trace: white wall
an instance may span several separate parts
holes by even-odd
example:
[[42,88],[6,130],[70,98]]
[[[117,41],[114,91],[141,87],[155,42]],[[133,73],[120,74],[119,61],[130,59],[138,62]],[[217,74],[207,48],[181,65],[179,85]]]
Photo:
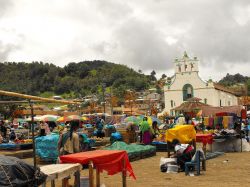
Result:
[[[198,77],[198,72],[188,72],[186,73],[181,73],[175,74],[175,77],[172,83],[172,85],[164,87],[165,105],[165,109],[164,111],[168,112],[170,115],[170,110],[178,106],[183,103],[183,94],[182,89],[185,84],[190,84],[194,87],[193,88],[194,97],[196,97],[200,98],[203,103],[205,98],[207,99],[207,104],[214,106],[220,106],[220,100],[222,100],[222,106],[228,106],[237,105],[238,101],[237,97],[232,94],[221,91],[214,88],[213,83],[207,83],[201,80],[199,76]],[[173,100],[174,105],[171,108],[171,100]]]

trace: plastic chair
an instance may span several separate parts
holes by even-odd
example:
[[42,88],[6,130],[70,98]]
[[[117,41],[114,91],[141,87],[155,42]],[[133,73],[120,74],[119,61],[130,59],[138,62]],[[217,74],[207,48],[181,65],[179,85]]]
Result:
[[204,154],[203,151],[199,150],[198,149],[195,153],[195,154],[190,162],[186,162],[185,165],[185,173],[187,176],[189,172],[189,168],[192,167],[196,168],[197,174],[198,175],[200,175],[200,168],[201,164],[200,164],[202,161],[202,169],[205,170],[206,170],[206,159]]

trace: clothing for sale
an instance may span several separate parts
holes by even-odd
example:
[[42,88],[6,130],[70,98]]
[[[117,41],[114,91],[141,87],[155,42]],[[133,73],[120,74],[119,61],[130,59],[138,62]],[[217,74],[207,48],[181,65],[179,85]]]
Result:
[[223,117],[222,116],[218,116],[218,121],[217,125],[222,125],[223,123]]
[[216,115],[214,118],[214,129],[218,123],[218,117]]
[[234,117],[232,116],[228,116],[229,118],[229,124],[228,128],[231,129],[235,128],[234,127]]
[[224,129],[227,129],[229,125],[229,116],[223,116],[223,125]]
[[213,128],[214,124],[214,118],[213,117],[209,117],[209,122],[208,126],[212,128]]
[[204,117],[204,125],[207,126],[209,125],[209,117]]

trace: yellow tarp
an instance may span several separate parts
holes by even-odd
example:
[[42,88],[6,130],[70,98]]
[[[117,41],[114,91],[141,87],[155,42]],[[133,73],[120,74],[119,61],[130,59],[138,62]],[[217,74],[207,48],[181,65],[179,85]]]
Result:
[[171,142],[172,142],[173,139],[177,139],[182,143],[188,143],[192,141],[194,139],[195,141],[196,137],[196,132],[193,126],[194,125],[176,125],[175,127],[166,131],[166,133],[165,140]]

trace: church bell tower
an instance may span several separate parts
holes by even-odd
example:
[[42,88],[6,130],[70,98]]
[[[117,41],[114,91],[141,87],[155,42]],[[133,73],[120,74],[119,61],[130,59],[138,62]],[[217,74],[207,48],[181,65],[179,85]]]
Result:
[[183,57],[180,59],[176,58],[175,61],[175,74],[189,73],[194,72],[199,72],[198,67],[198,61],[197,57],[192,58],[194,59],[189,58],[189,56],[188,56],[186,51],[185,50]]

